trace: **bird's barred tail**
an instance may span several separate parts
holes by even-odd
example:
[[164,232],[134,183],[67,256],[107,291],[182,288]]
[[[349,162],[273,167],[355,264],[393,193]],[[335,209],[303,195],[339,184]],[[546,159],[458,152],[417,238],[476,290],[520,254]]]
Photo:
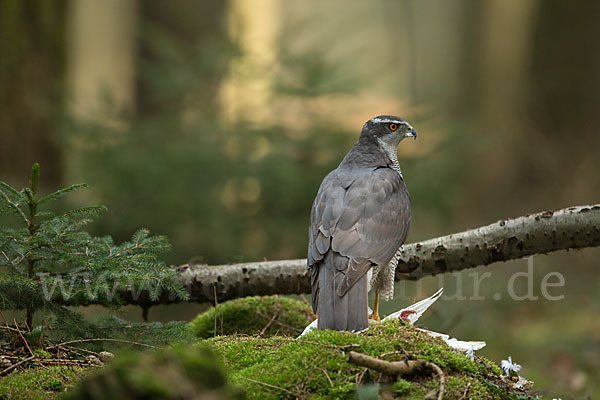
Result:
[[[330,251],[325,257],[319,268],[318,313],[318,329],[345,330],[358,332],[368,328],[368,304],[367,300],[368,292],[368,280],[367,273],[342,296],[337,295],[338,287],[345,278],[345,274],[339,270],[345,270],[347,265],[348,259]],[[336,265],[344,263],[345,265]]]

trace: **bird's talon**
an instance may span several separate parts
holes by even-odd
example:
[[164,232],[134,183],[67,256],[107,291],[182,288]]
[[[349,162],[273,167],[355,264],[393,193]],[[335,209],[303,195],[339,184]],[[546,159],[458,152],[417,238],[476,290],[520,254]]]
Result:
[[370,315],[369,318],[370,319],[375,321],[380,322],[381,320],[379,315],[375,313],[374,313]]

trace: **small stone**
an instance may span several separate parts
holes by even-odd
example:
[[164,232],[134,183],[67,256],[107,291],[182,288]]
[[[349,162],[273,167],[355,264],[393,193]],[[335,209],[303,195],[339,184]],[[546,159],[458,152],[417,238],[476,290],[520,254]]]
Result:
[[12,364],[12,362],[8,359],[3,356],[0,356],[0,368],[4,369],[5,368],[10,367]]
[[104,365],[102,361],[97,357],[93,355],[90,355],[85,358],[85,359],[89,364],[97,366],[102,366]]
[[110,352],[106,351],[103,351],[98,354],[98,356],[99,360],[104,363],[110,362],[114,357],[114,354]]

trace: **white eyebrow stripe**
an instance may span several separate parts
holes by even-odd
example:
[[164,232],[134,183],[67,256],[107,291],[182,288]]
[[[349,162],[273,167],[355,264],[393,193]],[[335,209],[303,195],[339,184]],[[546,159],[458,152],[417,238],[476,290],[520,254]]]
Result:
[[390,119],[378,118],[372,118],[371,121],[375,123],[389,123],[402,124],[407,126],[411,126],[406,121],[402,121]]

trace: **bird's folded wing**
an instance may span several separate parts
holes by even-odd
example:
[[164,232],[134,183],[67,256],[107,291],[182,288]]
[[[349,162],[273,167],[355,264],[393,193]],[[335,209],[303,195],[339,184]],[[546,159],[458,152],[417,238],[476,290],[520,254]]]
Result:
[[318,193],[312,208],[309,236],[308,266],[310,268],[324,257],[328,250],[332,250],[349,259],[345,282],[338,290],[338,294],[342,295],[360,279],[373,264],[379,265],[388,263],[405,240],[410,224],[410,201],[408,193],[400,174],[389,168],[379,168],[374,170],[344,171],[335,170],[325,178]]

